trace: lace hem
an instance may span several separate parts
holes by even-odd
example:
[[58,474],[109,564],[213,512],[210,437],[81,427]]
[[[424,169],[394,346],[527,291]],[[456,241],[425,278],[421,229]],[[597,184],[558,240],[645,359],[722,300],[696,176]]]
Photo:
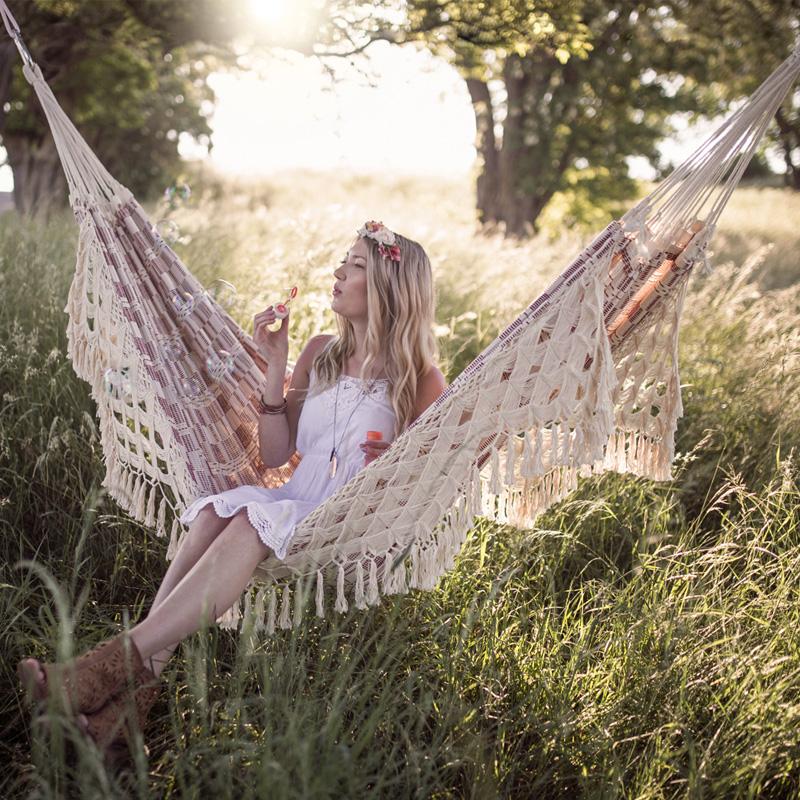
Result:
[[284,559],[291,536],[286,536],[281,542],[274,534],[272,521],[259,515],[257,503],[252,501],[238,504],[229,503],[223,498],[216,496],[209,496],[198,500],[180,516],[180,523],[191,523],[205,506],[212,502],[216,515],[227,518],[233,516],[242,508],[246,508],[248,520],[259,536],[262,542],[273,550],[279,559]]

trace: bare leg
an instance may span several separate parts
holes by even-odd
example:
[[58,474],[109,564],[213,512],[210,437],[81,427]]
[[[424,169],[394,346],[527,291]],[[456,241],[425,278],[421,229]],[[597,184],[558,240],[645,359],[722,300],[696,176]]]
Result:
[[[260,542],[258,535],[247,521],[246,511],[231,517],[219,518],[210,504],[202,510],[191,524],[179,549],[172,560],[164,577],[145,621],[150,620],[160,608],[184,582],[184,577],[191,572],[223,531],[230,529],[238,521],[237,527],[241,528],[242,517],[255,538]],[[143,660],[158,678],[182,637],[162,647],[156,653],[146,653],[141,650],[138,639],[134,638]],[[78,718],[81,726],[85,727],[87,723],[85,715],[81,714]],[[135,626],[131,631],[131,636],[140,626]],[[269,548],[262,544],[263,551],[269,552]],[[233,597],[228,605],[233,604]]]
[[[216,538],[235,517],[220,518],[210,504],[201,510],[189,527],[182,543],[170,564],[158,590],[148,615],[149,617],[201,557]],[[156,676],[160,674],[177,646],[178,641],[152,656],[149,665]]]
[[153,656],[199,629],[204,623],[213,624],[219,616],[237,600],[251,578],[256,568],[272,551],[260,538],[248,521],[246,512],[242,511],[235,515],[232,520],[210,545],[206,551],[157,608],[153,609],[148,617],[130,630],[130,634],[145,664]]
[[[236,517],[220,518],[215,512],[211,504],[201,510],[195,519],[190,525],[181,545],[170,564],[159,588],[148,616],[159,606],[184,576],[201,557],[223,529],[233,521]],[[157,677],[160,674],[178,644],[177,641],[151,657],[148,665]],[[45,673],[38,662],[36,680],[44,686]]]

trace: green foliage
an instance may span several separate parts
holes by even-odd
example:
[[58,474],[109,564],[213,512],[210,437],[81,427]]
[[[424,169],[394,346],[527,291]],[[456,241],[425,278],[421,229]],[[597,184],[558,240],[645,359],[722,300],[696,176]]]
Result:
[[[730,103],[751,94],[769,74],[781,64],[800,40],[800,4],[795,0],[714,0],[700,4],[684,0],[674,0],[671,4],[676,18],[685,29],[692,45],[695,58],[703,64],[707,85],[706,92],[711,102],[716,97],[721,111]],[[796,190],[800,190],[800,89],[796,86],[788,94],[765,134],[764,145],[772,147],[779,153],[787,168],[785,182]]]
[[[412,0],[406,4],[409,17],[386,37],[394,41],[424,41],[432,51],[451,61],[466,80],[487,85],[491,98],[488,106],[483,92],[472,93],[478,132],[478,217],[484,223],[500,222],[515,236],[539,229],[542,212],[553,202],[552,212],[568,225],[594,226],[598,214],[612,214],[635,193],[635,183],[628,178],[628,158],[642,157],[664,172],[658,145],[673,132],[668,117],[678,111],[699,115],[722,113],[732,101],[749,94],[788,53],[799,26],[796,0],[772,0],[754,3],[735,0],[610,3],[597,0],[550,0],[540,3],[505,0]],[[797,113],[787,106],[785,123],[779,120],[784,141],[797,142]],[[778,137],[778,127],[772,126],[772,138]]]
[[413,0],[407,4],[407,26],[404,32],[407,38],[425,40],[439,53],[452,58],[464,76],[486,81],[496,76],[489,56],[495,54],[502,57],[509,53],[524,57],[537,47],[548,47],[562,64],[572,56],[585,55],[590,47],[590,33],[581,13],[581,4],[570,0],[549,0],[535,3],[504,0],[462,0],[444,3],[433,0]]
[[628,176],[628,159],[638,155],[657,165],[659,158],[658,144],[671,132],[666,119],[677,110],[708,111],[710,101],[697,89],[704,76],[701,64],[683,54],[691,41],[678,30],[667,6],[660,2],[610,3],[592,0],[539,3],[484,2],[432,3],[410,2],[410,28],[430,41],[436,52],[446,52],[464,77],[492,84],[492,109],[482,107],[487,127],[497,126],[502,118],[503,134],[495,176],[490,152],[479,152],[488,181],[497,181],[497,201],[490,197],[480,209],[482,220],[500,219],[513,233],[539,229],[539,215],[556,196],[567,225],[594,224],[592,211],[610,214],[635,193],[635,184]]
[[780,177],[772,168],[767,160],[765,153],[766,147],[762,147],[759,151],[756,152],[747,167],[742,174],[741,185],[771,185],[776,186],[780,185]]
[[682,32],[692,46],[691,58],[703,65],[707,81],[714,83],[713,90],[719,100],[721,110],[726,103],[752,93],[760,84],[791,52],[800,29],[800,7],[795,0],[707,0],[701,4],[683,0],[671,0],[668,4]]
[[[707,279],[692,276],[679,341],[685,413],[679,424],[673,482],[653,482],[612,473],[581,480],[578,490],[523,531],[478,519],[454,568],[434,591],[384,598],[376,608],[316,619],[312,586],[303,625],[256,644],[215,627],[185,638],[163,674],[167,687],[127,773],[111,776],[59,715],[50,734],[31,722],[15,691],[13,664],[25,655],[47,658],[84,650],[147,612],[164,571],[166,542],[127,518],[98,487],[104,474],[92,398],[66,357],[64,303],[74,267],[75,225],[68,211],[45,226],[9,213],[0,222],[0,485],[0,621],[7,678],[0,712],[3,798],[42,796],[283,798],[396,797],[652,798],[797,796],[800,779],[796,731],[800,720],[800,422],[797,336],[800,296],[797,265],[796,196],[784,190],[736,191],[730,213],[722,216],[714,248],[728,254]],[[205,285],[218,276],[233,281],[240,292],[236,321],[252,331],[252,315],[291,280],[301,287],[292,315],[292,358],[310,334],[333,330],[329,296],[335,259],[353,229],[372,212],[422,243],[432,260],[437,282],[439,332],[449,379],[535,296],[583,243],[577,238],[519,243],[474,235],[469,188],[464,183],[288,173],[258,187],[193,179],[194,206],[176,212],[185,240],[175,248]],[[778,243],[771,251],[752,252],[764,237]],[[783,288],[769,288],[779,264]]]
[[[201,18],[223,8],[219,3],[205,0],[200,8],[193,0],[144,4],[113,0],[74,0],[67,2],[36,0],[13,9],[25,42],[62,107],[110,173],[139,197],[156,196],[180,168],[178,133],[186,133],[205,145],[211,143],[207,104],[214,102],[214,92],[206,82],[207,75],[230,59],[230,54],[215,42],[219,34],[211,28],[174,28],[181,6],[185,17],[193,7]],[[21,61],[16,58],[7,97],[10,104],[1,124],[4,136],[21,136],[34,141],[52,135],[38,100],[22,73]]]

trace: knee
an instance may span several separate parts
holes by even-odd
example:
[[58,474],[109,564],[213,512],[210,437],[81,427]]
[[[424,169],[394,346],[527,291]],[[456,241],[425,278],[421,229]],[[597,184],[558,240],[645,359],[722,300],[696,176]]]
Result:
[[218,519],[222,523],[221,527],[225,530],[226,534],[235,535],[236,532],[245,531],[249,528],[252,529],[248,516],[246,508],[242,508],[230,516]]
[[241,537],[247,540],[253,540],[256,544],[268,549],[268,546],[264,543],[255,527],[250,520],[246,508],[243,508],[231,518],[232,524],[228,527],[227,532],[236,537]]
[[196,519],[204,523],[212,522],[220,518],[219,517],[214,509],[213,504],[209,503],[197,513]]
[[228,525],[233,519],[233,517],[222,517],[218,515],[214,509],[212,504],[209,504],[201,509],[189,527],[189,532],[195,532],[199,534],[210,541],[216,538]]
[[232,518],[231,516],[231,521],[237,521],[237,527],[241,527],[245,524],[250,524],[247,508],[244,507],[237,511]]

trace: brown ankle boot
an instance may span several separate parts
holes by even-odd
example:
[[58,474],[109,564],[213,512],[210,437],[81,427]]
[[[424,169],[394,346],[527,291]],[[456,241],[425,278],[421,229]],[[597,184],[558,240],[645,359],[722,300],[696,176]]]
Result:
[[[19,661],[17,665],[17,671],[19,679],[27,693],[29,700],[42,704],[47,700],[48,693],[47,675],[52,666],[33,658],[27,658]],[[110,645],[113,639],[109,639],[103,642],[82,656],[83,663],[87,664],[102,654]],[[44,678],[40,678],[37,672],[41,669],[44,673]],[[74,658],[72,662],[66,662],[64,666],[74,662]]]
[[[41,663],[34,659],[25,659],[19,662],[17,669],[20,680],[33,698],[42,704],[52,692],[62,691],[72,713],[92,713],[101,708],[113,694],[126,685],[129,675],[134,676],[144,667],[139,652],[126,630],[102,643],[81,656],[64,663]],[[37,679],[35,667],[40,665],[45,674],[44,684]]]
[[79,719],[78,724],[81,730],[100,748],[107,760],[116,761],[130,752],[134,726],[143,731],[150,710],[161,691],[162,683],[148,667],[143,666],[136,672],[133,692],[126,687],[113,696],[97,712],[84,714],[85,723]]

